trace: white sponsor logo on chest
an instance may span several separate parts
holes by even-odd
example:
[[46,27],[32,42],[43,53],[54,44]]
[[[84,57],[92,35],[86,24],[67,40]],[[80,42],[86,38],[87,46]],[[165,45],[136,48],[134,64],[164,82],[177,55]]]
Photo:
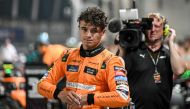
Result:
[[72,82],[68,82],[67,80],[66,85],[66,87],[69,87],[78,89],[85,90],[93,91],[97,88],[96,87],[95,85],[87,85],[80,83]]

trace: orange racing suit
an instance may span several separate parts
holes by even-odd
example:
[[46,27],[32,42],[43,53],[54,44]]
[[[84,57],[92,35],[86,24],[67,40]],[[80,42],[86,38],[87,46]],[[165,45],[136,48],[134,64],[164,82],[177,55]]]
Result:
[[126,70],[124,69],[124,65],[123,61],[120,57],[116,56],[104,48],[100,48],[102,47],[100,46],[95,49],[93,54],[87,53],[83,53],[84,50],[81,50],[82,48],[66,50],[61,56],[54,64],[54,65],[50,71],[42,77],[38,84],[38,92],[42,95],[48,98],[56,98],[60,90],[56,87],[56,85],[60,79],[66,76],[66,87],[63,89],[68,91],[72,90],[79,94],[88,94],[87,99],[88,105],[85,105],[81,108],[86,109],[103,109],[103,107],[119,107],[126,106],[130,103],[129,89],[126,74]]
[[60,55],[61,55],[64,50],[67,50],[65,49],[67,48],[62,45],[56,44],[49,44],[47,47],[47,48],[44,53],[43,58],[43,62],[49,66],[51,66],[52,65],[55,60],[56,62],[56,59],[58,59]]

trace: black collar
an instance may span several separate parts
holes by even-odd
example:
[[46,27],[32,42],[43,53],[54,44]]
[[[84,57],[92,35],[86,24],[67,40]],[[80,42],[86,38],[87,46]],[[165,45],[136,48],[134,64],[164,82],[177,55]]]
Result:
[[80,55],[83,57],[91,57],[95,56],[101,52],[105,49],[101,43],[100,45],[99,45],[95,48],[91,50],[84,50],[82,46],[81,44],[80,51]]
[[[141,43],[140,46],[141,49],[148,49],[147,45],[145,43]],[[163,46],[163,45],[162,43],[160,50],[166,52],[167,50],[167,48]]]

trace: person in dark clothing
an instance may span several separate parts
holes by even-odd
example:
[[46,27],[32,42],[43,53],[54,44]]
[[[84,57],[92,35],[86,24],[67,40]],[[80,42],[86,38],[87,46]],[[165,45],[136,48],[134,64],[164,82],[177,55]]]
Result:
[[[175,46],[174,40],[176,36],[174,28],[169,30],[171,34],[168,36],[164,36],[164,29],[166,24],[166,20],[164,16],[162,16],[158,13],[151,13],[147,16],[150,18],[154,18],[152,23],[153,25],[152,29],[148,30],[145,31],[145,41],[141,43],[139,47],[136,49],[121,55],[124,59],[125,61],[128,79],[131,95],[132,100],[135,104],[136,109],[169,109],[171,96],[172,92],[173,82],[173,74],[177,75],[181,75],[185,70],[185,65],[181,58],[176,49],[176,44]],[[168,47],[164,46],[164,41],[168,42],[166,43]]]

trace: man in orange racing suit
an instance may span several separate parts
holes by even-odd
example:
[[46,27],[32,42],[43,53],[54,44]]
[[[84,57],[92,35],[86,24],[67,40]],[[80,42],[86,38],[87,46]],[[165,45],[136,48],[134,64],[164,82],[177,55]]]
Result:
[[66,47],[60,44],[50,44],[49,41],[49,34],[47,32],[44,32],[40,33],[37,39],[36,45],[39,52],[42,56],[42,59],[43,63],[50,67],[54,62],[54,61],[58,59],[58,58],[62,53],[65,49],[66,51]]
[[[76,109],[80,108],[85,109],[102,109],[105,107],[113,107],[111,108],[126,106],[130,103],[129,89],[126,74],[127,73],[124,67],[124,62],[120,57],[116,56],[103,47],[102,43],[101,45],[102,38],[105,32],[105,28],[107,24],[107,18],[102,10],[96,7],[87,8],[87,9],[81,13],[78,19],[79,24],[79,28],[82,44],[80,48],[72,49],[65,50],[61,56],[54,64],[51,70],[42,78],[38,84],[38,92],[42,95],[48,98],[54,98],[59,99],[63,102],[67,104],[68,109]],[[56,85],[61,78],[66,78],[66,83],[64,89],[59,89]]]
[[43,49],[41,45],[41,49],[43,56],[43,63],[44,63],[49,66],[51,66],[54,62],[55,60],[59,58],[59,57],[62,53],[65,49],[66,51],[66,47],[62,46],[64,45],[56,44],[51,44],[47,45],[45,45],[44,44]]

